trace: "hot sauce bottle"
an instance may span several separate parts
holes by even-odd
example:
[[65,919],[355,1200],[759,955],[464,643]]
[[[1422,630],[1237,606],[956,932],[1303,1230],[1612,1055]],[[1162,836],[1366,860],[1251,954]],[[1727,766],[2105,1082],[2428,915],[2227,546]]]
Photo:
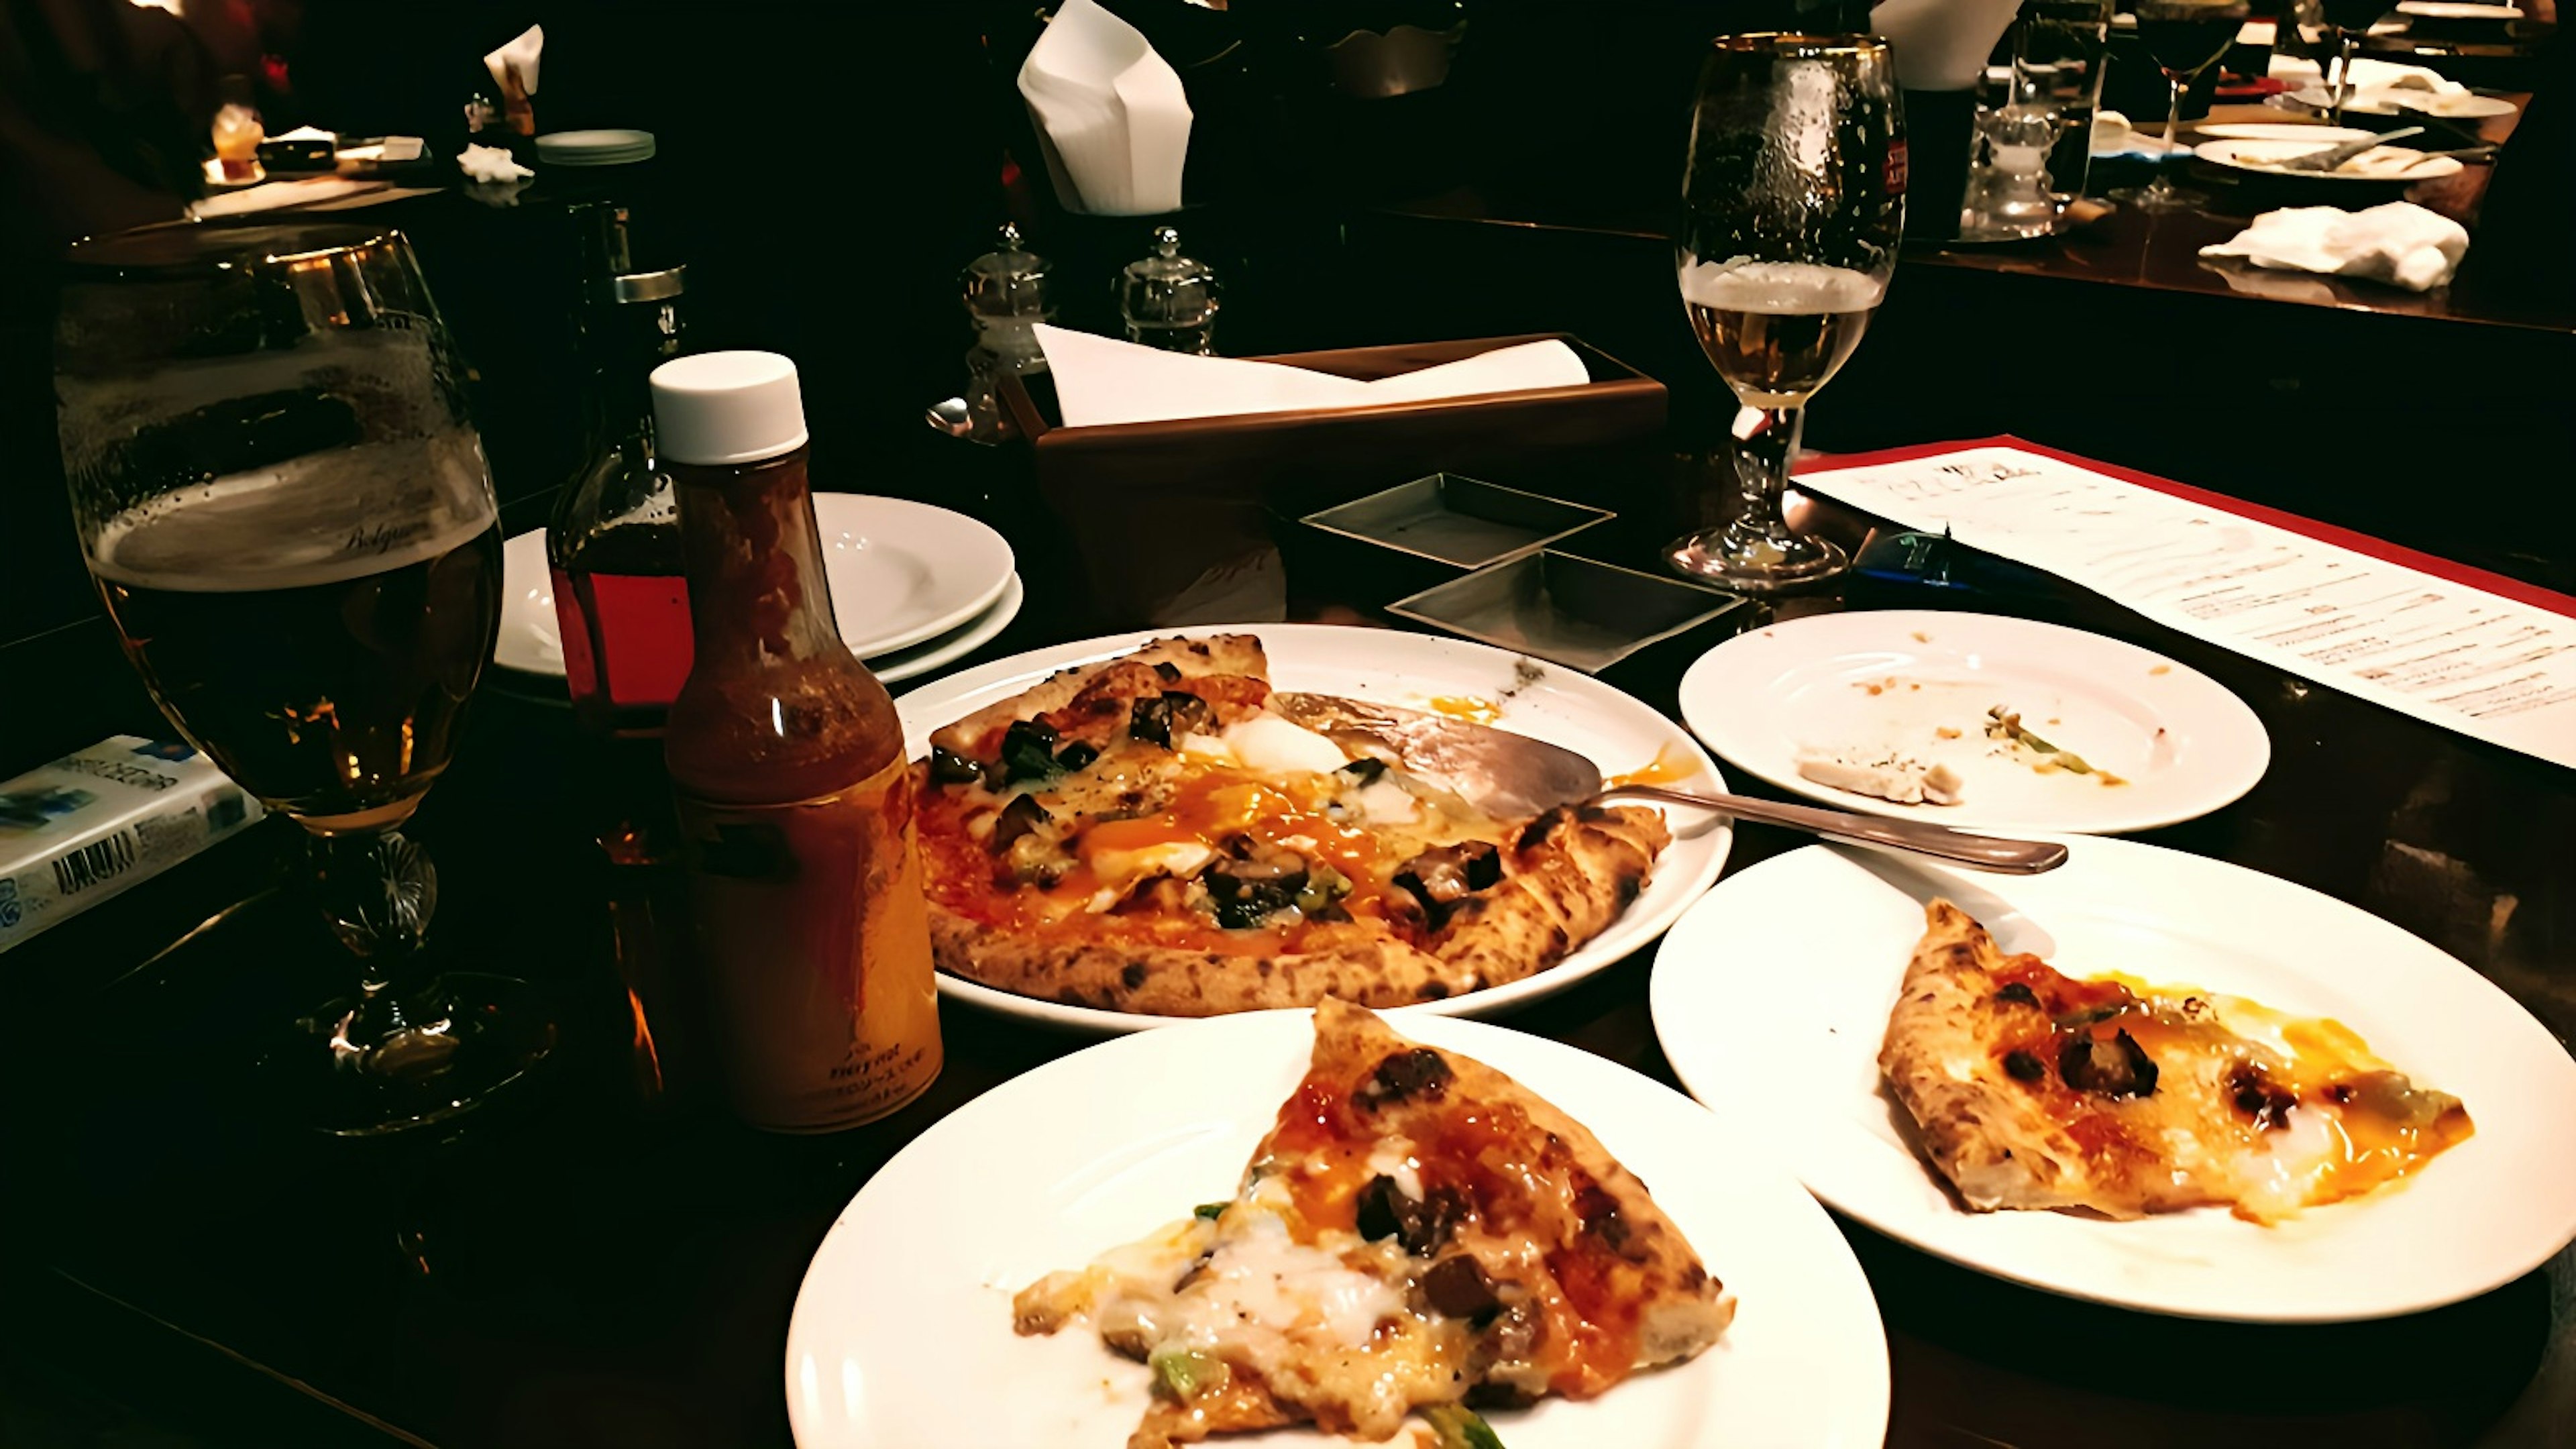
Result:
[[668,361],[650,375],[661,455],[674,481],[694,638],[692,668],[671,705],[663,742],[684,841],[694,944],[715,1052],[736,1113],[758,1128],[794,1132],[838,1131],[891,1113],[928,1088],[943,1065],[923,880],[912,824],[914,785],[896,712],[884,688],[842,643],[835,625],[807,479],[807,436],[795,365],[777,354],[724,351]]

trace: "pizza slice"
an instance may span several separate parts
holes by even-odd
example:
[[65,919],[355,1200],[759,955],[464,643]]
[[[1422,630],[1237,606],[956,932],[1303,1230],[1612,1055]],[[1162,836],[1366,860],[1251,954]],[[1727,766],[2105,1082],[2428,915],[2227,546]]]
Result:
[[1050,1274],[1015,1296],[1015,1330],[1044,1335],[1086,1319],[1113,1349],[1153,1366],[1155,1396],[1129,1449],[1160,1449],[1216,1433],[1311,1422],[1328,1431],[1385,1441],[1417,1410],[1462,1444],[1468,1404],[1524,1404],[1548,1395],[1591,1398],[1643,1369],[1691,1358],[1718,1338],[1735,1305],[1644,1188],[1585,1128],[1499,1071],[1460,1055],[1410,1042],[1365,1008],[1330,1000],[1315,1009],[1312,1065],[1254,1155],[1236,1194],[1077,1270]]
[[1255,635],[1156,640],[1124,655],[1069,669],[934,732],[917,812],[938,965],[957,975],[1028,996],[1117,1011],[1189,1016],[1312,1004],[1329,996],[1390,1008],[1516,981],[1553,965],[1607,928],[1639,894],[1670,833],[1655,809],[1575,803],[1528,817],[1497,816],[1435,782],[1302,726],[1269,708],[1268,660]]
[[2242,998],[2067,977],[2030,954],[2005,955],[1982,927],[1948,900],[1935,900],[1891,1015],[1879,1065],[1917,1127],[1923,1152],[1972,1210],[2080,1208],[2122,1219],[2201,1205],[2226,1205],[2238,1216],[2264,1224],[2404,1178],[2475,1131],[2459,1099],[2412,1084],[2337,1021],[2290,1017]]

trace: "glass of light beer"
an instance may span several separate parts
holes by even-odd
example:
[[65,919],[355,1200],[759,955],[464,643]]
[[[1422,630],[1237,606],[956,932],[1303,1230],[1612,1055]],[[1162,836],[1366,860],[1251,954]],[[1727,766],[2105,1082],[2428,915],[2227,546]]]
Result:
[[495,495],[444,329],[401,234],[362,227],[162,228],[79,244],[71,253],[55,336],[59,434],[80,544],[120,641],[172,725],[242,785],[307,832],[322,910],[355,959],[356,988],[299,1021],[300,1037],[270,1056],[311,1121],[348,1135],[397,1130],[453,1117],[522,1074],[552,1046],[552,1027],[516,981],[474,973],[427,974],[417,948],[437,899],[436,871],[401,829],[448,763],[499,624],[502,552]]

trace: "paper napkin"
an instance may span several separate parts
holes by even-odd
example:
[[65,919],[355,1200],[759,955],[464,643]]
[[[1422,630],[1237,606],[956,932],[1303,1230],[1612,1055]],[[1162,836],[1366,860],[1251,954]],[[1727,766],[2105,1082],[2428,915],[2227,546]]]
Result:
[[1175,353],[1041,324],[1032,329],[1048,361],[1065,427],[1096,426],[1311,409],[1337,409],[1586,384],[1590,374],[1574,351],[1556,339],[1513,346],[1369,383],[1274,363]]
[[1179,210],[1192,113],[1177,72],[1154,51],[1141,32],[1091,0],[1066,0],[1020,69],[1017,83],[1038,130],[1044,157],[1060,201],[1071,211],[1103,215],[1157,215]]
[[2468,234],[2459,224],[2411,203],[2396,201],[2352,213],[2331,207],[2290,208],[2259,214],[2248,229],[2227,242],[2202,248],[2203,257],[2241,257],[2260,267],[2371,279],[2422,292],[2449,282],[2468,245]]

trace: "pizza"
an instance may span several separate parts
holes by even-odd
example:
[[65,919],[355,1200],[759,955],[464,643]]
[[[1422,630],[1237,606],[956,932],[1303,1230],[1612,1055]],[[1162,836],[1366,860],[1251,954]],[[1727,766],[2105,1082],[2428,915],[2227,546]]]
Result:
[[1553,965],[1609,926],[1639,894],[1670,835],[1656,810],[1570,803],[1526,818],[1499,818],[1402,765],[1294,724],[1273,709],[1261,641],[1241,634],[1156,641],[1113,659],[1064,671],[933,733],[917,811],[938,965],[954,974],[1023,995],[1126,1012],[1190,1016],[1348,1000],[1379,1008],[1436,1000],[1524,978]]
[[1525,1404],[1546,1396],[1592,1398],[1642,1369],[1688,1359],[1714,1342],[1733,1318],[1734,1302],[1638,1181],[1582,1126],[1493,1067],[1401,1037],[1368,1009],[1329,999],[1315,1010],[1312,1064],[1254,1154],[1235,1193],[1081,1269],[1050,1274],[1014,1296],[1014,1329],[1028,1336],[1086,1321],[1112,1349],[1151,1365],[1154,1396],[1129,1449],[1158,1449],[1220,1433],[1310,1422],[1329,1431],[1382,1442],[1420,1411],[1448,1443],[1475,1444],[1471,1404]]
[[2242,998],[2064,975],[2032,954],[2005,955],[1980,925],[1947,900],[1934,900],[1891,1015],[1879,1065],[1916,1125],[1922,1151],[1972,1210],[2080,1208],[2119,1218],[2220,1204],[2246,1220],[2268,1224],[2312,1207],[2358,1196],[2406,1176],[2474,1133],[2472,1121],[2458,1098],[2414,1085],[2337,1021],[2295,1018]]

